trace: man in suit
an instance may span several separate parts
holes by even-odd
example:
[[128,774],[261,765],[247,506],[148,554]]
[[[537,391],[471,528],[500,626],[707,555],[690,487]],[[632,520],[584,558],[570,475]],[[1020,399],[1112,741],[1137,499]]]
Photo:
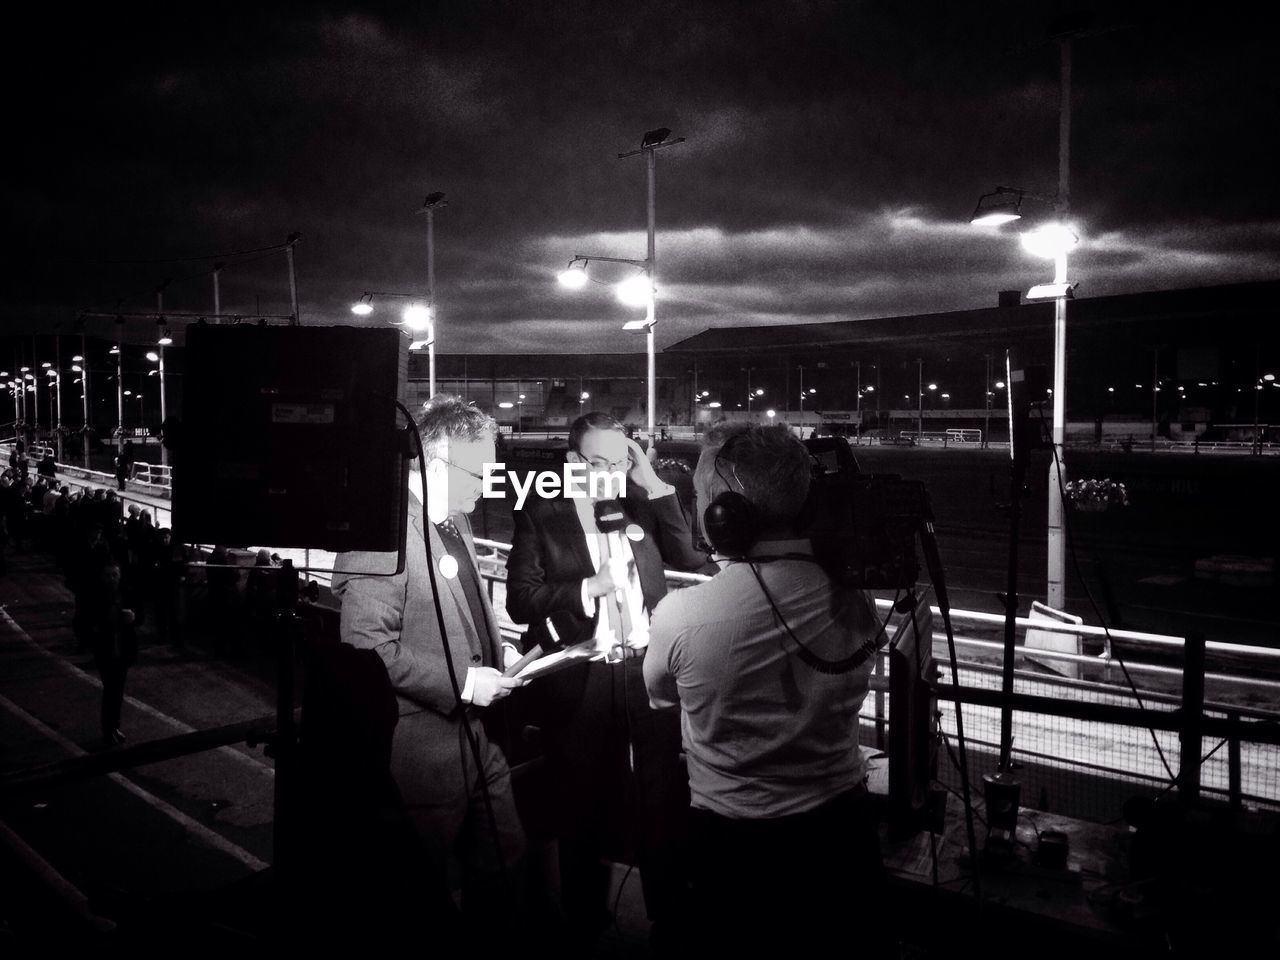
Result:
[[[399,718],[392,742],[391,768],[409,815],[434,864],[442,868],[456,855],[462,868],[464,917],[481,917],[491,925],[511,915],[515,904],[500,905],[503,889],[518,892],[519,862],[524,854],[524,836],[513,799],[509,769],[500,749],[487,738],[478,713],[524,683],[502,677],[501,668],[519,658],[518,650],[503,641],[478,570],[468,518],[480,494],[483,465],[494,460],[494,420],[456,396],[438,395],[426,404],[419,423],[427,465],[425,505],[421,472],[411,471],[405,570],[394,576],[379,575],[396,570],[394,553],[345,552],[336,558],[333,591],[341,602],[341,639],[347,644],[379,652],[398,700]],[[433,565],[447,640],[440,635],[429,564]]]
[[[529,624],[525,647],[554,645],[553,635],[566,645],[592,640],[610,655],[536,680],[526,693],[543,724],[548,763],[557,786],[562,900],[568,922],[586,950],[607,924],[608,867],[603,862],[605,841],[620,828],[632,839],[655,943],[677,931],[684,900],[683,829],[689,799],[687,779],[679,760],[680,736],[678,711],[651,709],[643,684],[642,664],[648,637],[648,616],[666,591],[665,566],[692,571],[706,564],[706,557],[693,549],[689,525],[670,486],[659,479],[645,454],[612,416],[593,412],[577,419],[570,428],[568,462],[585,464],[587,498],[530,499],[515,514],[514,541],[507,568],[507,611],[515,622]],[[619,531],[600,533],[595,507],[611,493],[600,479],[626,472]]]

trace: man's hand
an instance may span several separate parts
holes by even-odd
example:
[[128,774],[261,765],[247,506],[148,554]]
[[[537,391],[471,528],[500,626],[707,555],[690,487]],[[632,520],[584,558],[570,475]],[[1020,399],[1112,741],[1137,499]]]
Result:
[[471,703],[479,707],[485,707],[509,695],[513,690],[525,685],[529,681],[503,677],[499,671],[491,667],[473,668],[473,685]]
[[656,457],[656,446],[652,446],[650,454],[646,453],[634,439],[627,439],[629,458],[631,464],[628,474],[628,482],[638,484],[651,495],[667,491],[667,485],[658,477],[651,461],[651,457]]
[[611,557],[602,563],[598,572],[586,581],[588,597],[594,598],[606,595],[612,590],[620,590],[625,588],[627,581],[626,561],[619,557]]

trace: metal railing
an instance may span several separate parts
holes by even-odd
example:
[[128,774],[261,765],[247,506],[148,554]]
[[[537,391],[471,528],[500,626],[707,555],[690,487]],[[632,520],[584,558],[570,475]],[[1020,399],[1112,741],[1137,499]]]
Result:
[[[1184,790],[1194,766],[1195,789],[1230,801],[1280,807],[1280,712],[1256,704],[1280,702],[1280,649],[1218,642],[1189,642],[1188,638],[1018,617],[1015,622],[1019,664],[1015,670],[1014,757],[1028,783],[1055,809],[1069,808],[1073,815],[1106,819],[1116,815],[1125,795],[1135,789],[1158,791],[1172,784],[1167,762]],[[1004,616],[952,608],[959,676],[949,676],[940,610],[934,606],[934,643],[943,681],[938,690],[943,738],[955,743],[955,711],[945,704],[962,703],[968,744],[979,753],[998,753]],[[881,748],[888,721],[887,652],[883,652],[862,710],[867,745]],[[505,563],[510,544],[477,537],[482,573],[496,608],[505,612]],[[1079,653],[1025,646],[1028,629],[1075,637]],[[1181,752],[1189,741],[1186,725],[1203,717],[1203,733],[1219,741],[1206,756],[1199,752],[1199,735],[1186,755],[1205,758],[1198,764],[1180,762]],[[676,590],[709,580],[705,575],[667,570],[668,585]],[[1117,644],[1127,651],[1123,666],[1134,679],[1136,693],[1123,683]],[[881,616],[890,617],[891,600],[876,599]],[[503,630],[514,636],[524,629],[502,618]],[[1188,681],[1200,690],[1198,705],[1188,699]],[[1103,648],[1099,655],[1082,652],[1085,643]],[[955,772],[944,768],[939,773],[944,782],[955,779]],[[1215,660],[1217,669],[1205,669],[1206,656]],[[889,632],[897,628],[897,615],[889,618]]]

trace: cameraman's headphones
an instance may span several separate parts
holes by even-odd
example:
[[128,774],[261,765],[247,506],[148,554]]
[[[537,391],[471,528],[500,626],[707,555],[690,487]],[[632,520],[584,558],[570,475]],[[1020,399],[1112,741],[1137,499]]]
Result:
[[[745,489],[736,474],[736,468],[731,464],[735,481],[740,491],[726,490],[718,494],[705,509],[702,519],[702,526],[707,540],[715,551],[723,556],[742,557],[757,542],[760,533],[759,520],[756,508],[744,495]],[[735,434],[717,451],[714,462],[717,475],[728,485],[729,481],[720,468],[720,457],[744,434]]]

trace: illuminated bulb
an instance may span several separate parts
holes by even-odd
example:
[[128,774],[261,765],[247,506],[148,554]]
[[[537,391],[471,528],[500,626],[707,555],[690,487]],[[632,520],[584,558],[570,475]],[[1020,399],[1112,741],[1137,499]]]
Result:
[[361,302],[354,304],[351,308],[352,313],[361,316],[365,316],[369,315],[374,311],[371,303],[361,301]]
[[155,362],[159,361],[159,356],[157,352],[153,351],[149,351],[145,356],[148,361]]
[[638,274],[619,283],[616,287],[616,295],[619,301],[627,306],[638,307],[647,307],[654,292],[654,288],[648,276],[644,274]]
[[1068,226],[1058,223],[1050,223],[1021,235],[1021,242],[1025,250],[1035,256],[1046,259],[1055,259],[1059,253],[1067,252],[1076,246],[1079,239],[1076,233]]
[[558,282],[563,286],[569,289],[581,289],[587,284],[588,278],[584,267],[580,266],[574,266],[563,271],[558,274]]
[[414,331],[424,331],[428,329],[431,323],[431,312],[428,307],[417,304],[412,304],[404,310],[402,316],[405,326]]

